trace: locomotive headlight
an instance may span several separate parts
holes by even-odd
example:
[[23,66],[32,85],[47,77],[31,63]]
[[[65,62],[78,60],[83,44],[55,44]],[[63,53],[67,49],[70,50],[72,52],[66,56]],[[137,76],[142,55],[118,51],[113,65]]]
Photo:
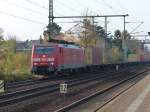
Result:
[[53,66],[54,64],[54,62],[52,62],[49,64]]
[[35,66],[39,64],[35,62],[34,63]]
[[36,62],[40,62],[40,58],[34,58],[33,61]]

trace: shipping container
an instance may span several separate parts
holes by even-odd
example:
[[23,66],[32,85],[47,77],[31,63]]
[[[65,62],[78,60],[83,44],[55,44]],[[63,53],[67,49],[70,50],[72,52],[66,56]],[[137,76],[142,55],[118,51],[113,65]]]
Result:
[[141,61],[150,61],[150,52],[145,51],[145,53],[144,51],[142,55],[143,59],[142,57]]
[[90,47],[86,47],[88,48],[85,48],[84,53],[84,57],[85,55],[84,61],[85,65],[92,65],[92,48]]
[[138,54],[129,54],[128,57],[128,62],[136,62],[142,60],[140,58],[142,57]]
[[102,64],[102,55],[103,57],[102,52],[102,48],[98,47],[87,47],[89,48],[85,48],[85,65],[98,65]]
[[98,47],[92,47],[92,64],[94,65],[98,65],[102,64],[102,59],[103,61],[102,56],[103,58],[102,52],[102,48]]

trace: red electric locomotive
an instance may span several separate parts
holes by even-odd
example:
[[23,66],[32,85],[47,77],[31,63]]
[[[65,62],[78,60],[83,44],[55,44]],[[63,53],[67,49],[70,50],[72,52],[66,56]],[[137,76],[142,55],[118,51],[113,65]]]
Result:
[[81,48],[75,45],[57,44],[55,44],[51,43],[46,45],[44,44],[34,45],[32,49],[31,64],[31,69],[33,73],[39,73],[44,72],[42,73],[49,72],[55,72],[68,71],[72,71],[72,70],[84,67],[84,50]]

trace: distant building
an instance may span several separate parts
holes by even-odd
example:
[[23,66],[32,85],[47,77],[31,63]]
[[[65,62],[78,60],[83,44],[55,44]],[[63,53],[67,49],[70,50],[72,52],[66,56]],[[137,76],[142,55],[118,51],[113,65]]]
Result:
[[40,44],[40,40],[32,40],[28,41],[29,40],[25,41],[17,41],[16,44],[16,51],[30,51],[31,50],[33,45],[36,44]]
[[27,49],[28,45],[27,45],[26,41],[17,41],[16,44],[16,50],[22,50]]

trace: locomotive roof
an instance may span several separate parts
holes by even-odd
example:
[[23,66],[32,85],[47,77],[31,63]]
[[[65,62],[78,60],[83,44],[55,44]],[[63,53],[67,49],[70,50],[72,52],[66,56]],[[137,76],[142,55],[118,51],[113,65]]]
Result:
[[58,44],[53,43],[49,44],[37,44],[33,46],[57,46],[67,48],[80,49],[80,47],[76,45],[70,44]]
[[81,48],[79,46],[75,45],[64,44],[60,44],[57,46],[67,48],[72,48],[76,49]]

